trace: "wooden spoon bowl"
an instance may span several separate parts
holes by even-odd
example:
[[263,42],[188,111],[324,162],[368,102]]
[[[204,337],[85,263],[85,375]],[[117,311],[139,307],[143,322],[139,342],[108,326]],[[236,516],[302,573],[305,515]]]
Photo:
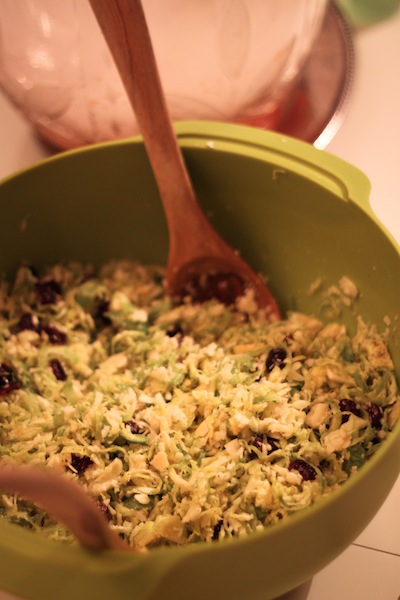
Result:
[[109,526],[105,517],[95,503],[78,484],[54,471],[43,467],[15,464],[1,464],[0,469],[0,489],[4,492],[18,495],[42,507],[53,517],[64,525],[76,538],[82,546],[92,550],[104,550],[108,549],[128,551],[133,550]]

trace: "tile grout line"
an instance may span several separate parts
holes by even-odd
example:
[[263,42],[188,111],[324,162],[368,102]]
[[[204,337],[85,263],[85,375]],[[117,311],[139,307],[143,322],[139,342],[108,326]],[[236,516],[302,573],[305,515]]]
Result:
[[372,547],[357,543],[354,543],[351,545],[361,548],[374,551],[393,556],[400,558],[400,554],[396,552],[388,551],[381,549]]

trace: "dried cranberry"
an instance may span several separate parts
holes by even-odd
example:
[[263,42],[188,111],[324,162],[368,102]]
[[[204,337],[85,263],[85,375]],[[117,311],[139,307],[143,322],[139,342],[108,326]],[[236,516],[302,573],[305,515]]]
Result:
[[271,372],[275,366],[280,367],[278,368],[283,369],[285,365],[284,362],[287,356],[286,349],[279,347],[273,347],[269,352],[266,361],[266,366],[267,372]]
[[66,343],[67,339],[66,334],[58,329],[54,326],[50,325],[45,325],[40,329],[47,334],[50,343],[56,345],[62,345]]
[[142,433],[142,431],[138,424],[133,419],[125,424],[129,429],[132,434],[138,434]]
[[34,320],[33,319],[33,315],[30,313],[24,313],[21,317],[18,323],[18,330],[20,331],[29,330],[34,331],[38,331],[39,329],[39,324],[35,324]]
[[64,381],[68,378],[67,377],[66,373],[61,363],[58,359],[51,359],[49,363],[50,366],[56,379],[60,381]]
[[[268,436],[264,436],[256,435],[250,442],[251,445],[261,452],[262,452],[267,444],[271,447],[267,450],[267,454],[271,453],[278,449],[279,447],[274,439]],[[249,455],[250,459],[254,459],[258,458],[256,452],[251,451]]]
[[111,325],[111,320],[106,313],[110,310],[110,305],[108,301],[104,299],[97,298],[91,313],[95,323],[96,328],[99,329]]
[[15,372],[12,367],[5,363],[0,363],[0,395],[5,395],[17,389],[21,388],[21,383],[18,379]]
[[[351,413],[359,417],[363,416],[362,415],[361,411],[357,406],[356,402],[354,400],[345,398],[346,399],[341,399],[339,402],[339,407],[341,411],[342,412]],[[342,424],[347,422],[349,420],[349,416],[349,414],[342,415]]]
[[[264,439],[262,436],[256,435],[250,442],[251,445],[261,452],[263,451]],[[258,458],[257,452],[251,451],[249,455],[250,459],[254,459]]]
[[71,466],[78,474],[82,474],[89,466],[93,464],[93,462],[88,455],[80,455],[72,452],[71,457],[71,463],[70,461]]
[[178,335],[182,335],[184,334],[182,326],[178,323],[176,323],[170,327],[166,330],[166,335],[170,337],[174,337]]
[[279,449],[279,445],[277,444],[277,440],[274,439],[269,436],[267,436],[267,441],[271,448],[268,452],[268,454],[269,454]]
[[302,477],[304,481],[312,481],[316,479],[316,471],[312,465],[301,459],[296,459],[291,461],[288,467],[289,471],[295,470],[299,472]]
[[108,506],[101,500],[97,500],[96,505],[97,503],[97,506],[104,515],[106,517],[107,521],[111,521],[112,517],[111,512]]
[[244,294],[245,288],[244,281],[234,273],[230,272],[226,273],[213,273],[203,274],[194,277],[182,292],[182,296],[189,295],[194,302],[200,303],[215,299],[226,305],[230,305],[235,303],[236,299]]
[[42,304],[56,304],[62,294],[62,291],[59,283],[54,280],[50,279],[50,280],[39,281],[36,285],[38,296],[39,302]]
[[221,520],[214,526],[212,538],[213,541],[217,541],[219,539],[219,535],[221,531],[223,523],[223,520]]
[[380,429],[382,425],[381,421],[383,416],[383,412],[381,408],[375,404],[371,403],[368,407],[367,409],[371,425],[376,429]]

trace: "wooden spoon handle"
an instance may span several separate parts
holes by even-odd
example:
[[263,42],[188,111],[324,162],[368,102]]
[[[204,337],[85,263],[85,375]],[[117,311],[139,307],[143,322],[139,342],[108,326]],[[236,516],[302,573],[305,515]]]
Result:
[[271,306],[273,313],[279,314],[275,300],[262,281],[213,228],[198,205],[169,116],[141,0],[90,0],[91,6],[110,49],[138,122],[157,183],[167,220],[170,237],[170,242],[166,284],[166,293],[179,296],[186,293],[186,283],[209,272],[223,275],[223,285],[233,289],[235,298],[239,295],[236,287],[229,284],[225,274],[236,274],[237,279],[254,290],[257,303],[260,307]]
[[94,550],[112,549],[128,551],[132,549],[111,530],[104,516],[96,505],[85,493],[82,488],[71,480],[47,469],[24,465],[0,465],[0,490],[19,495],[42,507],[51,515],[66,526],[70,531],[84,547]]
[[186,253],[185,243],[198,236],[198,230],[205,222],[205,218],[198,205],[169,116],[144,12],[140,0],[90,0],[92,8],[111,52],[137,119],[142,134],[164,206],[172,243],[179,239],[179,253]]

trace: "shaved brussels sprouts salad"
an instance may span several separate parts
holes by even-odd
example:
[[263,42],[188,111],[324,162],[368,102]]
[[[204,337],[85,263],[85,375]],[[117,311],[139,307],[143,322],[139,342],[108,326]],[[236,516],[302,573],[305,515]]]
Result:
[[[257,308],[250,293],[230,308],[214,300],[198,305],[186,301],[177,307],[163,294],[164,269],[123,261],[108,263],[97,273],[82,264],[55,265],[40,272],[22,265],[13,284],[0,284],[0,459],[6,463],[14,462],[48,466],[79,482],[94,499],[113,529],[137,549],[231,538],[262,529],[308,507],[348,480],[378,448],[400,416],[400,398],[391,358],[383,336],[359,319],[357,332],[351,337],[343,325],[291,311],[283,321],[273,320]],[[1,517],[59,541],[73,541],[71,534],[42,510],[22,498],[0,492]],[[343,279],[347,300],[358,295],[353,283]]]

